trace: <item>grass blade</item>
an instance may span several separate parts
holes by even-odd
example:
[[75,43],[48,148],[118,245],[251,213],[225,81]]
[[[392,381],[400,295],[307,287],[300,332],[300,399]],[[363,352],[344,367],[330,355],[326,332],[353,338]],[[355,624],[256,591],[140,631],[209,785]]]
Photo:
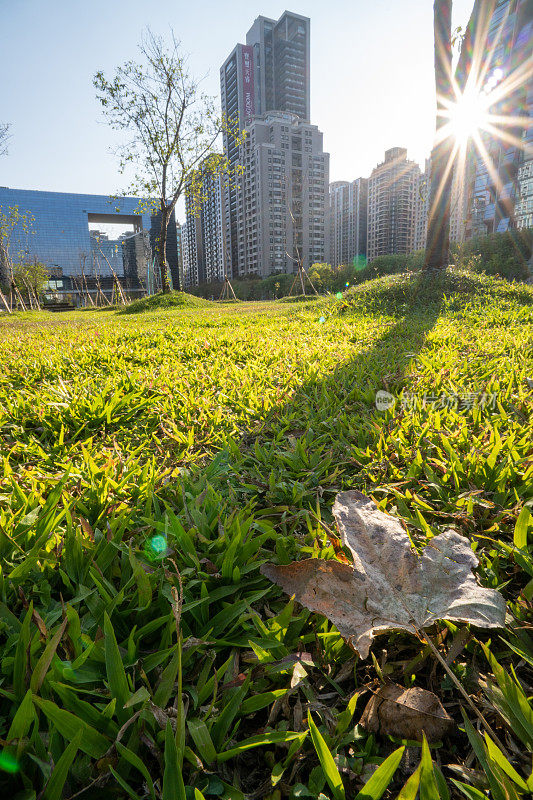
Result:
[[421,765],[419,765],[415,772],[411,775],[402,788],[397,796],[396,800],[415,800],[417,794],[419,789],[421,769]]
[[55,766],[44,791],[44,800],[61,800],[63,792],[63,788],[67,778],[69,770],[80,746],[83,735],[83,731],[79,730],[72,741],[69,744]]
[[528,507],[524,505],[518,517],[515,525],[513,538],[514,544],[517,548],[525,550],[527,548],[528,534],[528,530],[533,527],[533,518]]
[[118,741],[115,745],[119,754],[143,775],[146,781],[151,799],[155,800],[155,791],[153,782],[149,772],[144,763],[133,751]]
[[420,765],[420,800],[440,800],[440,797],[435,778],[432,758],[425,734],[423,734],[422,755]]
[[308,711],[308,721],[311,738],[327,781],[333,793],[336,800],[345,800],[345,792],[343,782],[333,757],[329,749],[318,728],[314,722],[310,711]]
[[356,796],[355,800],[379,800],[387,789],[402,759],[405,748],[404,745],[392,753],[378,768]]
[[68,624],[68,619],[65,618],[61,626],[46,646],[33,671],[30,683],[30,688],[32,692],[37,693],[40,689],[55,653]]
[[182,774],[179,764],[178,757],[178,752],[173,731],[169,720],[168,719],[165,732],[164,768],[163,779],[162,800],[186,800],[185,791]]
[[106,612],[104,612],[105,661],[106,665],[106,669],[111,696],[116,698],[117,702],[117,715],[119,722],[124,723],[129,716],[128,712],[123,709],[130,696],[129,686],[112,624]]
[[34,695],[33,700],[34,704],[43,711],[46,716],[53,724],[61,735],[69,742],[73,740],[80,730],[83,732],[79,748],[92,757],[97,759],[103,756],[110,746],[111,741],[98,732],[94,728],[66,710],[59,708],[54,702],[46,700]]
[[13,719],[6,738],[7,743],[15,739],[19,740],[26,736],[35,717],[35,713],[33,703],[32,690],[28,690],[17,710]]
[[216,761],[217,753],[213,744],[208,728],[203,720],[195,719],[187,720],[187,726],[200,756],[205,763],[209,764]]
[[289,742],[289,741],[300,740],[305,737],[305,733],[287,732],[275,731],[247,738],[231,749],[218,754],[217,759],[219,763],[226,761],[234,757],[247,750],[260,746]]

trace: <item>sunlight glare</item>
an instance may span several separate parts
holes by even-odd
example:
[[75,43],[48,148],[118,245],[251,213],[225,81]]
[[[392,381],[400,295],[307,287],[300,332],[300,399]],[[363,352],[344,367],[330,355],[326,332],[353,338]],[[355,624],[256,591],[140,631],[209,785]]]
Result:
[[475,89],[467,90],[463,94],[459,96],[455,105],[450,111],[450,122],[454,136],[459,146],[464,147],[470,138],[474,137],[480,130],[485,128],[489,120],[489,115],[488,111],[489,105],[487,95],[479,92]]

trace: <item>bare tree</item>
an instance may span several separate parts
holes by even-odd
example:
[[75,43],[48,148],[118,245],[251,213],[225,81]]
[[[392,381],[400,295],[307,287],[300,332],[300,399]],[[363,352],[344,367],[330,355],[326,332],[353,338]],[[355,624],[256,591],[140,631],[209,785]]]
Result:
[[178,200],[183,193],[194,195],[197,206],[204,190],[198,178],[198,166],[207,160],[200,173],[210,168],[212,174],[230,174],[232,168],[226,156],[216,152],[217,142],[222,132],[226,132],[238,141],[239,133],[236,125],[224,119],[217,111],[213,99],[202,93],[199,81],[192,76],[173,32],[169,46],[147,29],[139,47],[143,63],[129,61],[118,68],[112,80],[108,81],[101,71],[96,73],[93,82],[106,117],[113,128],[128,132],[127,142],[119,148],[121,173],[132,165],[135,174],[128,191],[143,198],[156,198],[160,215],[160,231],[158,245],[158,262],[163,292],[170,291],[166,259],[167,228]]
[[453,168],[453,139],[451,132],[446,136],[446,110],[454,100],[452,77],[452,33],[451,22],[452,0],[434,0],[434,39],[435,77],[437,100],[436,131],[435,143],[431,155],[431,174],[429,196],[429,209],[428,228],[424,266],[424,270],[446,269],[449,258],[450,214]]
[[0,156],[7,155],[7,146],[8,142],[11,137],[9,133],[9,125],[0,123]]

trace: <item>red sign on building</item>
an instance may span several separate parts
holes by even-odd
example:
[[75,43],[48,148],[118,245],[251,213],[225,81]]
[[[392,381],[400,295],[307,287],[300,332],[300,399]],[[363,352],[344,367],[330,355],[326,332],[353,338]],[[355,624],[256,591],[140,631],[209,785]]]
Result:
[[242,47],[242,73],[244,108],[245,125],[250,122],[255,113],[254,82],[253,48],[247,45]]

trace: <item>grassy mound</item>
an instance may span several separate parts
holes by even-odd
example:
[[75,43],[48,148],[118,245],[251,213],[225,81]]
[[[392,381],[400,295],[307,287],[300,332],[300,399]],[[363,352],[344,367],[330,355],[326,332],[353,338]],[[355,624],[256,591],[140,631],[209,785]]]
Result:
[[[317,305],[266,303],[246,315],[238,308],[208,303],[193,314],[127,316],[93,315],[0,321],[0,690],[1,788],[6,797],[104,797],[270,798],[383,796],[401,797],[414,797],[420,779],[427,797],[467,797],[518,798],[531,789],[533,640],[530,623],[533,594],[533,456],[531,437],[533,407],[532,290],[483,277],[451,273],[423,284],[418,276],[385,278]],[[425,642],[402,631],[376,637],[372,658],[362,661],[327,620],[296,605],[260,573],[261,564],[313,557],[336,558],[331,509],[337,491],[355,488],[373,497],[383,510],[399,518],[417,548],[450,527],[470,539],[479,561],[477,581],[502,593],[509,607],[506,631],[484,630],[441,622],[430,631],[433,642],[505,748],[477,733],[474,713]],[[358,726],[364,705],[383,679],[435,692],[455,723],[451,732],[428,750]],[[380,389],[392,394],[392,408],[378,412],[375,400]]]
[[467,304],[478,297],[484,305],[490,306],[491,301],[518,303],[528,305],[533,302],[533,288],[525,284],[510,282],[502,278],[451,268],[442,273],[432,273],[414,272],[392,275],[373,280],[351,288],[344,295],[343,301],[346,308],[392,309],[398,311],[410,304],[441,304],[444,298],[452,298],[455,306]]
[[315,302],[323,298],[317,295],[309,293],[305,295],[287,296],[279,298],[274,302],[281,303],[306,303]]
[[123,315],[165,310],[184,307],[189,308],[200,308],[209,305],[209,301],[194,296],[183,292],[176,291],[168,294],[161,293],[151,296],[138,299],[121,309],[118,313]]

